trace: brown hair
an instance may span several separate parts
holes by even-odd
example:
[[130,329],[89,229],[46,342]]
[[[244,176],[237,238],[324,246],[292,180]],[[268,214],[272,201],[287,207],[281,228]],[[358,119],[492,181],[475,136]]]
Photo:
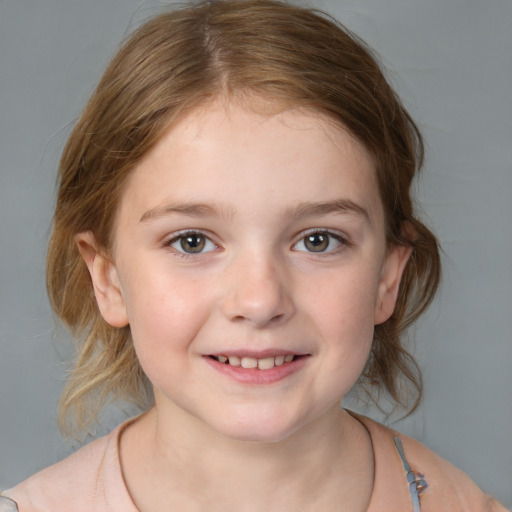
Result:
[[396,401],[401,402],[400,382],[410,381],[421,397],[421,378],[417,365],[402,345],[400,335],[430,304],[440,280],[440,262],[437,238],[416,218],[410,195],[410,185],[423,160],[423,144],[419,131],[384,76],[370,49],[357,37],[323,13],[271,0],[223,0],[201,3],[155,17],[143,25],[125,43],[109,65],[64,148],[59,171],[60,184],[47,263],[47,283],[52,306],[77,339],[78,357],[61,401],[61,419],[73,409],[78,430],[89,425],[107,399],[128,398],[144,403],[147,382],[134,352],[129,327],[118,329],[107,324],[98,312],[88,271],[78,252],[74,238],[78,233],[90,230],[107,254],[111,244],[113,222],[122,186],[129,172],[157,143],[174,119],[219,95],[242,98],[261,97],[281,106],[302,106],[322,112],[355,135],[374,156],[385,213],[388,245],[408,245],[414,248],[403,278],[395,311],[389,320],[375,328],[374,344],[363,378],[377,389],[385,388]]

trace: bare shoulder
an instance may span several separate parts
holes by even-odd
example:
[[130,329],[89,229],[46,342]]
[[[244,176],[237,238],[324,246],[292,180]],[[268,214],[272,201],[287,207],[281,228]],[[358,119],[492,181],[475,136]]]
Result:
[[428,486],[422,494],[421,499],[422,511],[429,512],[454,511],[469,512],[508,512],[505,508],[496,500],[482,491],[472,480],[468,475],[441,457],[421,443],[409,437],[400,435],[408,462],[415,473],[423,476]]
[[402,494],[403,502],[411,503],[412,498],[420,501],[422,512],[507,512],[504,506],[481,490],[468,475],[418,441],[397,432],[366,417],[351,413],[368,428],[373,444],[376,472],[375,489],[379,490],[379,506],[374,510],[383,510],[380,504],[389,500],[390,492],[394,496]]

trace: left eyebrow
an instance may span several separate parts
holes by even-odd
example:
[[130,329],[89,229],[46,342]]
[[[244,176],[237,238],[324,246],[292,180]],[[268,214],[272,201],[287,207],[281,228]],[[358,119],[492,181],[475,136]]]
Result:
[[372,221],[368,212],[363,206],[348,199],[337,199],[337,200],[325,202],[302,203],[297,206],[287,209],[283,216],[290,218],[303,217],[341,213],[346,214],[352,214],[360,217],[369,224],[372,225]]
[[233,213],[227,208],[223,208],[216,205],[205,203],[176,203],[154,208],[145,212],[140,218],[140,222],[144,223],[174,214],[193,217],[207,217],[211,216],[230,217]]

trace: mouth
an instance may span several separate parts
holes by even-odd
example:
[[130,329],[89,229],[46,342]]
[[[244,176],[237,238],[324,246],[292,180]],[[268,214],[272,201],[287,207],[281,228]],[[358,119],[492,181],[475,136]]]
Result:
[[236,368],[253,369],[257,369],[263,371],[267,371],[293,362],[306,356],[290,353],[288,354],[282,354],[274,356],[267,356],[259,358],[247,356],[229,355],[210,355],[209,358],[222,364]]
[[232,379],[244,385],[271,385],[289,377],[301,371],[307,364],[311,354],[299,354],[282,350],[271,350],[253,351],[221,352],[214,354],[209,354],[204,356],[206,362],[215,370],[227,378]]

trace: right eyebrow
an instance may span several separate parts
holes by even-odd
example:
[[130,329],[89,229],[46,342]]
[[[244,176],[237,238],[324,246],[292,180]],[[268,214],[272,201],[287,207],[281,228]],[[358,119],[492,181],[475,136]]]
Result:
[[353,215],[362,219],[370,225],[372,225],[372,220],[368,211],[368,210],[361,205],[349,199],[342,198],[332,201],[303,203],[286,211],[285,217],[304,217],[318,215],[324,215],[340,213],[349,215]]
[[174,214],[193,217],[207,217],[211,216],[226,217],[232,217],[232,212],[228,209],[213,204],[203,203],[176,203],[155,207],[145,212],[140,218],[140,222],[148,222],[159,219],[166,216]]

